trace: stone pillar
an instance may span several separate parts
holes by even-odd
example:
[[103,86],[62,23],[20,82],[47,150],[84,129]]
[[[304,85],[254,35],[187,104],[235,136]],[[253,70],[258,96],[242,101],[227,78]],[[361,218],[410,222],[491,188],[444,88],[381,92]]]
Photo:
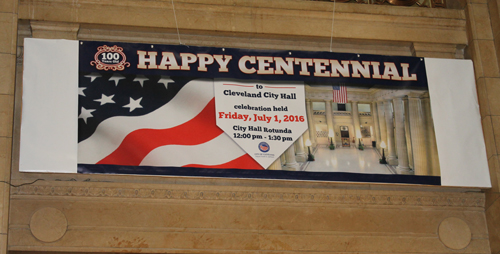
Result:
[[330,100],[325,100],[325,111],[327,123],[328,132],[329,134],[332,133],[332,137],[329,137],[329,139],[331,138],[335,145],[335,138],[333,122],[333,118],[332,101]]
[[430,101],[429,97],[423,97],[422,100],[422,105],[424,113],[425,121],[426,132],[427,148],[429,159],[428,165],[430,169],[430,173],[435,176],[440,176],[440,168],[438,155],[437,146],[433,121],[431,110]]
[[411,138],[410,130],[409,115],[409,106],[408,99],[406,96],[403,100],[404,106],[404,113],[405,119],[404,117],[405,131],[405,135],[406,139],[409,163],[409,166],[412,170],[414,167],[413,158],[413,154]]
[[378,114],[377,109],[377,104],[376,102],[372,102],[372,107],[371,112],[372,110],[372,115],[374,126],[374,130],[376,138],[377,147],[380,147],[380,131]]
[[308,122],[309,138],[313,147],[315,147],[317,143],[316,140],[316,130],[315,125],[313,120],[313,116],[312,103],[308,98],[306,101],[307,118]]
[[284,167],[282,168],[285,170],[294,171],[298,171],[300,167],[295,158],[295,151],[293,143],[287,150],[286,149],[285,156],[286,162]]
[[384,108],[386,127],[387,136],[386,137],[387,141],[386,146],[387,144],[387,153],[388,155],[387,160],[390,165],[397,165],[397,160],[395,151],[394,130],[392,107],[392,102],[393,101],[389,100],[384,102]]
[[402,96],[397,98],[393,99],[394,108],[395,126],[395,137],[397,145],[398,164],[397,168],[398,174],[410,174],[411,172],[409,167],[407,146],[406,141],[405,129],[404,120],[404,106]]
[[[378,116],[379,120],[378,120],[380,127],[380,143],[385,142],[386,146],[385,151],[386,154],[387,152],[387,133],[385,116],[384,109],[384,104],[382,101],[378,101],[380,102],[377,102],[377,106]],[[382,152],[382,148],[380,148],[381,153]]]
[[281,162],[281,158],[280,157],[276,159],[268,168],[268,170],[282,170]]
[[425,136],[424,121],[424,117],[422,109],[421,99],[416,95],[411,94],[408,99],[409,103],[409,116],[410,128],[412,143],[413,154],[414,164],[414,171],[416,175],[429,175],[430,172],[428,170],[425,145]]
[[[14,102],[14,98],[16,74],[16,57],[18,52],[17,37],[18,15],[17,0],[3,0],[0,4],[0,14],[2,33],[0,43],[0,78],[1,76],[0,85],[0,180],[6,182],[11,182],[11,161],[13,137]],[[7,242],[9,219],[9,211],[10,185],[2,183],[0,187],[0,253],[8,253],[8,246]]]
[[354,130],[355,139],[356,143],[356,147],[360,146],[359,145],[359,141],[360,141],[362,137],[361,138],[360,122],[359,117],[358,104],[356,101],[352,101],[351,106],[352,104],[352,115]]
[[304,143],[302,135],[300,135],[298,139],[295,143],[297,149],[296,154],[296,160],[299,162],[303,162],[307,161],[307,156],[305,152],[304,151]]

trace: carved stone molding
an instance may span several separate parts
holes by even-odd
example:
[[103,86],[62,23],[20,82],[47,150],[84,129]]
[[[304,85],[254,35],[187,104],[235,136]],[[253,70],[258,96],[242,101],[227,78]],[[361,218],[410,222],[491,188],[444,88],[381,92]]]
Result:
[[357,191],[350,193],[346,190],[338,191],[332,191],[332,193],[319,192],[315,193],[295,192],[250,191],[204,190],[180,189],[140,188],[96,187],[66,186],[55,186],[28,185],[17,188],[12,188],[11,193],[12,197],[29,195],[40,196],[65,197],[94,197],[144,199],[185,200],[235,201],[246,202],[298,203],[346,205],[420,206],[453,207],[460,207],[483,208],[485,201],[483,193],[456,193],[422,194],[417,192],[411,193],[396,192],[389,194],[386,192],[378,194],[376,191]]

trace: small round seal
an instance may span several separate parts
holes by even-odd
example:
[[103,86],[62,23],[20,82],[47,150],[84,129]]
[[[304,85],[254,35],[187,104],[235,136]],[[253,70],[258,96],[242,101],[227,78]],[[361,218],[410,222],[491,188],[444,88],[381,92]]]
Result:
[[268,143],[264,142],[260,142],[258,146],[258,147],[261,152],[265,152],[264,153],[269,151],[270,149],[270,147]]

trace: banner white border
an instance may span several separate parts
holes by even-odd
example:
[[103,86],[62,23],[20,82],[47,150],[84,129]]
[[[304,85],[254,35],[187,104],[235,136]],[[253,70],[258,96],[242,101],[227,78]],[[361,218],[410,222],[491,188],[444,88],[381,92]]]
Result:
[[472,60],[460,60],[425,58],[425,62],[431,106],[436,137],[441,174],[441,186],[491,187],[485,146],[477,97]]
[[53,40],[25,38],[24,45],[23,103],[20,148],[20,154],[19,171],[24,172],[77,173],[78,90],[78,41],[68,40]]

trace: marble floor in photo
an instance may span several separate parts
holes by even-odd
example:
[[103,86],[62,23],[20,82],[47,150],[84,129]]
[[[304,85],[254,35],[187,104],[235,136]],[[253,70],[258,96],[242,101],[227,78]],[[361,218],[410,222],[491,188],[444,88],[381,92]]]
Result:
[[303,171],[314,172],[344,172],[357,173],[380,174],[395,174],[395,171],[390,166],[379,163],[380,155],[374,148],[367,148],[362,151],[352,147],[341,147],[331,150],[326,146],[318,146],[314,153],[315,161],[305,163],[301,167]]

